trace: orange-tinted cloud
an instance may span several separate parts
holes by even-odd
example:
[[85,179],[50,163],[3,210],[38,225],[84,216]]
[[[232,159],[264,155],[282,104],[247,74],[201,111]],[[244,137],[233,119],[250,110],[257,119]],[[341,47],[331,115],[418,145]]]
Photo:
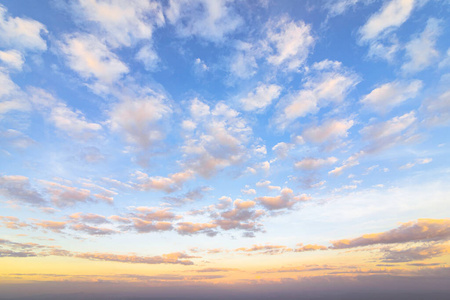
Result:
[[429,241],[446,240],[450,238],[450,219],[417,219],[419,220],[404,223],[399,227],[385,232],[370,234],[366,234],[353,239],[345,239],[334,241],[333,240],[331,248],[336,249],[340,249],[364,246],[375,244],[384,244],[401,243],[419,241]]

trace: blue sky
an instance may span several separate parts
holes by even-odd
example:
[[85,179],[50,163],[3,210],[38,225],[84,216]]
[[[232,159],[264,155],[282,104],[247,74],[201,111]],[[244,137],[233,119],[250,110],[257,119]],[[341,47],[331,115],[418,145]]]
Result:
[[[259,268],[286,268],[290,263],[295,265],[335,263],[345,272],[341,249],[363,247],[357,259],[359,268],[376,268],[376,262],[389,262],[417,275],[406,263],[427,263],[431,271],[446,270],[449,257],[448,233],[450,89],[449,1],[418,0],[255,1],[201,0],[159,1],[17,1],[5,0],[0,5],[0,228],[4,248],[1,259],[13,265],[29,256],[37,267],[40,259],[68,257],[66,263],[87,258],[86,275],[92,259],[127,266],[131,257],[163,257],[156,270],[147,259],[148,269],[126,271],[157,275],[177,272],[168,253],[176,253],[175,264],[193,263],[197,267],[223,269],[224,264],[241,270],[211,280],[217,284],[245,282],[256,268],[254,259],[267,258],[267,264]],[[25,254],[17,250],[27,243],[46,244]],[[265,282],[295,275],[281,272],[261,278]],[[361,244],[359,238],[369,233],[381,237]],[[15,283],[21,282],[8,270],[1,275]],[[42,247],[65,250],[65,254],[41,251]],[[424,231],[436,228],[424,239],[416,229]],[[393,255],[406,250],[402,260]],[[23,273],[34,273],[24,265]],[[70,267],[64,276],[74,275]],[[107,268],[101,276],[111,276]]]

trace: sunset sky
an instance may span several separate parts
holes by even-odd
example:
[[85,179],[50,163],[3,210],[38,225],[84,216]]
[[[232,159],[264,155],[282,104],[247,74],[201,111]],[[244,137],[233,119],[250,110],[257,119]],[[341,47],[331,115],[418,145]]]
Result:
[[0,4],[0,299],[86,299],[141,297],[148,299],[297,299],[304,298],[369,299],[367,295],[413,299],[424,296],[447,299],[450,291],[450,0],[323,0],[319,1],[221,0],[3,0]]

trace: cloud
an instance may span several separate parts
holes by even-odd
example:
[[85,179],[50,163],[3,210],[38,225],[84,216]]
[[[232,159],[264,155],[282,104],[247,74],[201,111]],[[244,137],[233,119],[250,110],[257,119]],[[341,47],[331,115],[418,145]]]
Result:
[[315,40],[311,33],[311,29],[310,25],[306,25],[303,21],[292,21],[285,17],[284,17],[276,21],[269,22],[267,33],[267,40],[273,48],[275,53],[267,57],[268,62],[278,67],[285,67],[289,70],[294,70],[299,68],[306,60],[314,44]]
[[240,99],[240,102],[244,111],[252,111],[261,112],[267,107],[271,104],[274,99],[277,99],[280,94],[282,88],[280,86],[273,84],[268,85],[268,84],[259,83],[255,90],[247,94],[247,97]]
[[17,149],[26,149],[38,143],[32,139],[28,136],[19,131],[12,129],[6,129],[8,130],[0,131],[0,140],[2,140],[4,144],[5,145],[9,145]]
[[87,163],[97,163],[105,160],[105,156],[102,153],[97,147],[89,146],[90,147],[85,147],[81,149],[78,155],[78,157],[82,160]]
[[11,69],[20,71],[21,70],[24,63],[24,58],[22,54],[19,51],[15,50],[1,51],[0,49],[0,61],[2,61],[4,65],[5,65]]
[[450,67],[450,47],[446,52],[445,56],[441,60],[439,63],[438,67],[441,68]]
[[90,235],[107,235],[120,233],[118,231],[111,229],[107,228],[103,228],[99,227],[91,226],[84,224],[73,224],[71,227],[73,230],[78,231],[84,232]]
[[326,250],[328,249],[326,246],[314,244],[309,244],[305,245],[299,245],[299,247],[293,250],[296,252],[314,251],[321,250]]
[[94,224],[101,224],[110,223],[107,219],[106,217],[97,214],[89,213],[85,213],[80,212],[69,215],[69,218],[75,221],[80,222]]
[[363,235],[353,239],[347,239],[332,241],[332,246],[329,248],[336,249],[341,249],[365,246],[376,244],[385,244],[402,243],[424,241],[444,241],[450,239],[450,219],[419,219],[417,220],[404,223],[399,227],[385,232]]
[[151,207],[141,206],[139,207],[129,207],[132,211],[128,216],[124,217],[119,216],[115,215],[109,217],[109,219],[125,225],[119,226],[124,231],[131,230],[135,230],[139,233],[144,233],[164,231],[171,231],[173,227],[172,221],[177,220],[181,218],[181,216],[177,215],[170,211],[170,208],[165,208]]
[[160,60],[156,52],[153,47],[153,46],[149,45],[145,45],[138,51],[135,57],[138,61],[141,61],[144,65],[146,70],[152,71],[157,69],[158,64]]
[[164,11],[167,21],[175,26],[176,30],[180,36],[186,37],[193,36],[199,37],[208,41],[219,42],[223,41],[225,37],[236,29],[242,24],[242,18],[236,13],[231,5],[233,1],[221,0],[214,1],[204,0],[177,0],[179,1],[170,0],[168,6]]
[[29,111],[31,107],[24,94],[20,89],[11,79],[6,69],[0,66],[0,86],[2,87],[0,90],[0,120],[4,117],[2,116],[12,111]]
[[336,175],[340,175],[346,169],[358,165],[360,158],[389,148],[395,145],[412,141],[418,137],[414,135],[415,131],[415,125],[417,120],[415,111],[412,111],[401,116],[397,116],[389,120],[374,124],[368,125],[359,131],[364,140],[368,141],[368,143],[363,149],[347,158],[342,165],[330,171],[329,174]]
[[225,272],[237,271],[240,269],[232,268],[206,268],[202,269],[196,270],[196,272],[205,273]]
[[2,42],[3,47],[8,47],[20,50],[41,51],[45,51],[47,48],[46,42],[41,36],[42,33],[47,33],[46,27],[41,23],[35,20],[9,16],[6,8],[2,5],[0,5],[0,39]]
[[325,159],[321,158],[306,158],[302,160],[295,163],[294,166],[295,168],[303,170],[316,170],[328,165],[335,164],[338,160],[338,159],[334,157],[329,157]]
[[67,104],[51,95],[51,94],[42,89],[32,87],[28,89],[29,98],[31,102],[37,111],[38,111],[44,116],[46,120],[54,125],[58,129],[68,134],[69,136],[80,139],[85,139],[93,137],[94,133],[102,129],[102,125],[87,121],[83,113],[78,110],[73,110],[67,106]]
[[281,187],[279,186],[275,186],[271,185],[271,181],[266,180],[262,180],[258,182],[255,185],[258,187],[264,187],[270,190],[281,190]]
[[282,245],[252,245],[254,246],[248,248],[244,247],[238,248],[233,251],[238,252],[257,252],[261,254],[271,254],[271,255],[275,254],[279,254],[292,251],[292,249]]
[[39,222],[36,222],[34,223],[35,225],[47,230],[49,230],[57,233],[61,233],[63,229],[65,229],[68,222],[49,221],[43,221]]
[[402,65],[401,69],[406,73],[414,73],[422,70],[428,67],[437,62],[439,56],[439,52],[435,48],[436,41],[442,30],[441,25],[442,21],[437,19],[431,18],[428,21],[425,29],[417,38],[413,39],[405,45],[406,57],[409,59]]
[[224,230],[245,230],[244,236],[253,236],[255,232],[263,231],[262,225],[258,221],[265,215],[265,211],[260,209],[254,209],[256,201],[237,199],[233,201],[228,197],[221,197],[218,204],[207,207],[207,211],[210,212],[210,216],[212,220],[210,223],[214,224]]
[[93,23],[98,31],[96,35],[100,38],[104,39],[110,46],[115,47],[125,46],[129,47],[141,40],[150,40],[155,27],[164,25],[165,21],[161,5],[156,1],[146,1],[132,0],[125,3],[120,1],[82,0],[73,5],[75,14],[82,20],[84,25]]
[[315,143],[322,143],[335,141],[341,138],[347,137],[348,131],[354,124],[354,120],[341,120],[331,119],[318,126],[313,126],[305,129],[302,133],[302,137],[307,141]]
[[283,142],[279,142],[274,146],[272,147],[272,151],[274,151],[278,159],[285,159],[288,155],[289,151],[293,149],[294,148],[294,144],[287,143]]
[[255,200],[261,203],[265,207],[270,210],[289,209],[299,202],[307,201],[311,199],[310,197],[304,194],[297,196],[295,196],[293,191],[288,188],[283,188],[278,196],[269,196],[257,197]]
[[122,255],[107,253],[95,253],[87,252],[85,253],[78,253],[74,255],[74,257],[92,260],[103,261],[123,262],[127,263],[148,264],[172,264],[193,265],[194,263],[187,258],[196,258],[179,252],[167,254],[160,256],[148,256],[126,255]]
[[174,220],[179,219],[182,217],[177,215],[170,211],[170,208],[165,208],[151,207],[141,206],[139,207],[133,207],[132,209],[134,210],[133,215],[141,219],[143,219],[147,221],[153,221]]
[[73,206],[81,202],[85,202],[92,201],[91,194],[90,190],[73,187],[62,185],[58,183],[41,180],[41,183],[46,186],[46,191],[50,196],[52,203],[58,207],[64,207]]
[[427,164],[431,162],[432,162],[432,158],[425,158],[423,159],[416,159],[416,161],[412,163],[411,162],[404,165],[399,168],[400,169],[409,169],[413,167],[418,164]]
[[424,120],[425,124],[432,126],[442,126],[448,124],[450,121],[450,90],[447,90],[438,96],[434,97],[427,98],[423,103],[420,109],[420,111],[424,113],[425,117]]
[[157,142],[162,140],[165,136],[165,131],[160,122],[164,120],[172,111],[170,107],[165,102],[165,97],[150,90],[145,93],[133,99],[127,99],[115,105],[110,113],[110,125],[112,130],[123,135],[126,142],[132,145],[138,146],[142,150],[148,150]]
[[17,175],[4,175],[0,177],[0,194],[8,200],[6,201],[11,201],[38,206],[44,205],[47,202],[38,191],[35,190],[31,185],[28,177]]
[[151,189],[164,191],[168,193],[171,193],[177,190],[181,189],[184,183],[189,180],[194,178],[194,172],[190,170],[185,171],[172,174],[167,177],[156,176],[150,177],[146,174],[142,172],[138,171],[135,173],[138,181],[137,187],[142,190],[149,190]]
[[200,258],[198,257],[189,255],[182,252],[176,252],[154,256],[141,256],[133,254],[119,254],[100,252],[74,252],[58,248],[54,246],[48,246],[31,243],[18,243],[3,239],[0,239],[0,245],[11,249],[0,250],[0,257],[4,256],[17,257],[42,256],[62,256],[86,259],[97,261],[107,261],[140,264],[170,264],[193,265],[193,261],[189,259]]
[[381,9],[370,17],[366,24],[361,27],[359,31],[360,35],[361,35],[360,39],[362,42],[375,39],[379,37],[384,33],[391,29],[396,28],[402,25],[410,16],[415,4],[415,0],[392,0],[385,3]]
[[165,196],[164,199],[165,200],[169,201],[172,205],[181,205],[186,203],[191,202],[197,201],[203,199],[205,195],[204,194],[212,189],[208,187],[198,187],[179,196],[171,197],[173,196]]
[[359,164],[359,158],[367,154],[363,151],[361,151],[354,154],[344,161],[344,162],[341,166],[337,167],[332,170],[328,172],[328,174],[333,175],[341,175],[344,170],[351,167],[355,166]]
[[384,84],[376,88],[366,95],[361,99],[361,103],[366,107],[376,112],[381,113],[385,113],[389,112],[392,108],[399,105],[405,101],[412,98],[416,97],[423,86],[422,81],[418,80],[413,80],[409,82],[403,81],[395,81]]
[[317,113],[321,108],[333,103],[341,103],[348,94],[359,82],[358,76],[353,73],[342,68],[341,63],[326,60],[321,62],[314,64],[312,70],[312,75],[307,76],[302,89],[291,93],[280,100],[277,106],[277,111],[275,114],[274,123],[279,129],[283,130],[298,118],[304,117],[309,114]]
[[0,216],[0,221],[3,225],[5,227],[9,229],[13,229],[16,230],[31,226],[30,225],[30,224],[23,222],[20,221],[17,217],[9,216]]
[[256,190],[254,189],[241,189],[241,192],[246,195],[251,195],[256,194]]
[[440,244],[431,244],[433,245],[428,245],[416,247],[412,247],[405,249],[400,250],[392,249],[388,249],[384,250],[385,253],[382,259],[383,262],[394,263],[406,262],[422,260],[428,259],[444,255],[450,252],[450,246],[447,244],[442,245]]
[[417,120],[415,112],[412,111],[401,116],[397,116],[387,121],[367,126],[360,130],[360,134],[364,137],[363,138],[370,141],[370,144],[366,150],[366,152],[373,152],[378,151],[389,147],[397,143],[403,142],[407,140],[411,135],[412,131],[410,130]]
[[136,230],[139,233],[160,232],[158,231],[169,231],[173,229],[173,227],[172,223],[164,221],[155,222],[153,221],[147,221],[137,218],[132,218],[133,222],[132,226],[126,228],[132,228]]
[[191,100],[190,110],[191,120],[195,125],[195,130],[185,131],[184,137],[185,141],[182,150],[186,158],[183,165],[204,177],[210,177],[220,170],[232,165],[237,165],[242,162],[246,156],[248,151],[245,145],[249,139],[252,132],[251,128],[247,124],[246,120],[239,116],[238,112],[232,109],[223,102],[218,102],[213,109],[198,99]]
[[407,21],[415,8],[425,3],[427,1],[407,0],[393,0],[389,1],[385,1],[383,6],[379,11],[372,15],[366,23],[359,30],[359,44],[369,44],[369,57],[379,57],[385,59],[390,62],[393,62],[397,53],[402,47],[395,34],[394,31]]
[[184,222],[180,222],[179,224],[178,222],[176,229],[179,234],[184,235],[190,235],[200,233],[204,233],[208,235],[209,236],[215,236],[218,232],[214,230],[218,225],[213,223],[200,223]]
[[327,2],[326,0],[324,7],[328,12],[328,17],[332,17],[340,15],[345,13],[349,8],[353,7],[359,3],[363,2],[367,2],[368,1],[354,0],[328,0]]
[[238,41],[236,44],[236,53],[231,57],[229,65],[230,71],[235,77],[246,79],[251,77],[256,74],[258,66],[257,60],[265,55],[266,50],[261,47],[260,43],[253,44],[248,42]]
[[128,68],[115,54],[110,51],[106,45],[93,35],[87,34],[72,34],[65,37],[64,42],[61,42],[59,46],[66,59],[68,66],[84,79],[95,84],[91,88],[98,92],[105,92],[107,86],[112,84],[120,79],[122,75],[129,72]]

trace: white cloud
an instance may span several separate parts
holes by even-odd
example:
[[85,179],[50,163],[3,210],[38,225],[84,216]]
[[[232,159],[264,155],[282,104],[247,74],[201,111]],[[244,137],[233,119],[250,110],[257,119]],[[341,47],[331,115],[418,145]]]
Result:
[[178,33],[182,36],[197,36],[207,40],[218,42],[222,41],[226,35],[234,31],[243,22],[230,5],[234,1],[220,0],[170,0],[167,9],[163,12],[169,22],[174,25]]
[[355,166],[359,164],[359,158],[367,153],[363,152],[365,151],[361,151],[355,154],[354,154],[344,161],[344,163],[339,167],[337,167],[327,173],[330,175],[341,175],[344,170],[351,167]]
[[302,136],[305,140],[310,141],[316,143],[322,143],[332,141],[340,138],[347,137],[348,131],[354,124],[354,120],[339,120],[331,119],[322,124],[322,125],[310,127],[306,129],[302,132]]
[[18,51],[17,50],[1,51],[0,49],[0,60],[8,67],[15,70],[22,70],[22,67],[24,63],[24,58],[22,54]]
[[115,105],[110,113],[110,125],[112,130],[121,133],[124,137],[125,141],[130,144],[139,146],[142,150],[147,149],[152,146],[155,142],[162,140],[165,136],[165,131],[163,127],[158,124],[171,113],[171,108],[166,104],[163,96],[154,93],[151,91],[146,95],[142,95],[138,96],[134,99],[127,99]]
[[421,111],[423,111],[425,115],[424,121],[426,124],[435,126],[440,125],[447,125],[450,121],[450,90],[448,90],[436,97],[430,97],[424,101],[421,107]]
[[330,0],[325,3],[325,9],[328,10],[328,16],[332,17],[343,14],[350,8],[362,1],[360,0]]
[[408,73],[412,73],[420,71],[428,67],[437,61],[439,57],[439,52],[435,48],[436,41],[442,30],[441,25],[440,26],[441,21],[433,18],[430,18],[427,23],[425,30],[416,38],[412,40],[405,46],[406,56],[408,57],[408,61],[403,64],[401,68],[404,72]]
[[264,187],[270,190],[281,190],[281,188],[282,187],[278,186],[271,185],[271,181],[265,180],[264,180],[257,182],[255,185],[258,187]]
[[199,119],[210,115],[210,106],[196,98],[194,99],[193,99],[190,106],[190,110],[191,116],[195,119]]
[[281,100],[277,106],[278,110],[276,114],[274,122],[279,129],[285,129],[287,126],[298,118],[303,117],[309,114],[316,113],[321,107],[325,107],[330,103],[340,103],[356,85],[359,81],[358,76],[351,72],[344,70],[339,62],[332,62],[327,60],[319,64],[315,64],[315,71],[312,76],[307,77],[302,89],[292,93]]
[[155,70],[160,60],[157,54],[153,48],[152,45],[144,45],[138,52],[135,57],[138,60],[142,62],[147,70]]
[[255,154],[261,155],[263,156],[267,154],[267,150],[265,145],[259,145],[255,147],[253,151],[254,151]]
[[199,72],[204,72],[209,70],[209,68],[207,64],[201,59],[200,58],[196,58],[194,63],[196,68],[196,71]]
[[190,108],[191,117],[197,122],[196,130],[186,133],[185,138],[185,142],[182,148],[186,158],[185,165],[196,172],[205,177],[209,177],[219,170],[231,165],[236,165],[242,162],[247,153],[247,149],[245,145],[249,139],[252,131],[245,120],[239,116],[238,112],[232,109],[222,102],[217,103],[212,110],[207,104],[197,99],[193,99]]
[[450,67],[450,48],[449,48],[446,53],[445,57],[443,58],[439,64],[439,68],[441,68]]
[[402,47],[394,32],[399,27],[408,20],[414,8],[420,6],[427,1],[413,0],[391,0],[389,1],[385,1],[383,7],[377,12],[371,16],[364,26],[359,29],[360,43],[369,45],[369,57],[378,57],[386,60],[389,62],[394,62],[396,58],[396,55]]
[[372,15],[363,27],[361,27],[359,31],[361,35],[361,41],[365,41],[375,39],[390,29],[398,27],[402,25],[410,16],[415,4],[415,0],[392,0],[385,3],[379,11]]
[[2,118],[2,115],[4,115],[11,111],[29,111],[30,107],[29,103],[23,93],[20,89],[11,79],[8,72],[4,68],[0,67],[0,119]]
[[389,112],[392,108],[399,105],[403,102],[409,99],[416,97],[418,93],[421,89],[423,85],[420,80],[413,80],[409,82],[403,81],[395,81],[384,84],[376,88],[366,95],[361,99],[361,103],[367,107],[379,113],[385,113]]
[[[96,35],[101,39],[106,41],[108,45],[113,47],[126,46],[128,47],[140,40],[147,40],[151,39],[154,27],[163,25],[165,21],[161,5],[156,1],[130,0],[125,2],[116,0],[109,1],[99,0],[79,0],[78,4],[74,4],[75,12],[83,21],[83,25],[91,22],[97,26],[99,31]],[[88,31],[93,32],[93,30]]]
[[328,165],[330,165],[335,163],[339,160],[335,157],[329,157],[325,159],[321,158],[306,158],[302,160],[297,162],[294,164],[295,168],[305,170],[316,170]]
[[287,156],[290,150],[294,148],[294,144],[287,143],[283,142],[280,142],[273,146],[272,151],[274,151],[278,159],[285,159]]
[[20,149],[25,149],[37,143],[35,141],[26,135],[19,131],[12,129],[8,129],[4,131],[0,130],[0,140],[3,140],[4,145],[8,144],[15,148]]
[[254,189],[242,189],[241,192],[246,195],[252,195],[256,194],[256,190]]
[[41,33],[46,33],[47,31],[45,26],[39,22],[31,19],[27,19],[16,17],[11,17],[7,14],[7,10],[4,6],[0,5],[0,39],[2,42],[2,47],[8,47],[20,50],[43,51],[47,49],[46,41],[41,37]]
[[268,26],[267,39],[271,44],[275,50],[275,53],[267,58],[268,62],[276,66],[284,66],[289,70],[295,70],[304,64],[314,43],[314,38],[311,33],[311,29],[310,25],[306,25],[303,21],[291,21],[286,18],[282,18],[276,22],[269,22]]
[[393,137],[397,137],[405,130],[415,123],[417,119],[414,111],[413,111],[400,116],[395,117],[390,120],[383,122],[367,126],[363,128],[360,132],[364,138],[380,142]]
[[370,42],[368,56],[374,58],[380,58],[384,59],[389,62],[394,62],[396,55],[401,48],[400,43],[395,35],[391,35],[386,37],[383,41],[375,40]]
[[431,162],[432,162],[432,158],[425,158],[421,159],[417,159],[413,162],[408,163],[398,168],[402,170],[405,169],[409,169],[415,166],[416,165],[427,164]]
[[248,111],[262,111],[271,104],[273,100],[277,98],[280,94],[282,88],[280,86],[273,84],[268,85],[268,84],[259,83],[255,90],[247,94],[247,97],[240,99],[243,110]]
[[102,84],[111,84],[121,78],[123,74],[128,73],[129,69],[116,55],[109,50],[107,46],[98,40],[95,36],[88,34],[74,34],[76,35],[66,36],[64,43],[60,44],[61,51],[65,54],[68,65],[83,78],[87,80],[93,79],[97,80]]
[[346,159],[342,165],[328,172],[331,175],[340,175],[346,169],[355,166],[359,164],[359,159],[370,154],[376,153],[395,145],[407,142],[414,139],[415,126],[417,119],[414,110],[401,116],[397,116],[389,120],[369,125],[360,130],[360,134],[362,135],[363,139],[369,141],[368,145],[358,152]]
[[82,112],[70,108],[63,102],[47,92],[38,88],[29,88],[28,92],[29,98],[35,109],[44,115],[45,119],[54,125],[58,129],[65,132],[72,137],[84,139],[92,137],[93,132],[98,131],[102,128],[100,124],[88,122]]
[[234,75],[240,78],[249,78],[255,74],[258,66],[256,59],[262,57],[263,53],[262,49],[260,49],[258,44],[254,45],[250,43],[239,41],[236,46],[237,52],[231,59],[229,66],[230,66],[230,72]]

